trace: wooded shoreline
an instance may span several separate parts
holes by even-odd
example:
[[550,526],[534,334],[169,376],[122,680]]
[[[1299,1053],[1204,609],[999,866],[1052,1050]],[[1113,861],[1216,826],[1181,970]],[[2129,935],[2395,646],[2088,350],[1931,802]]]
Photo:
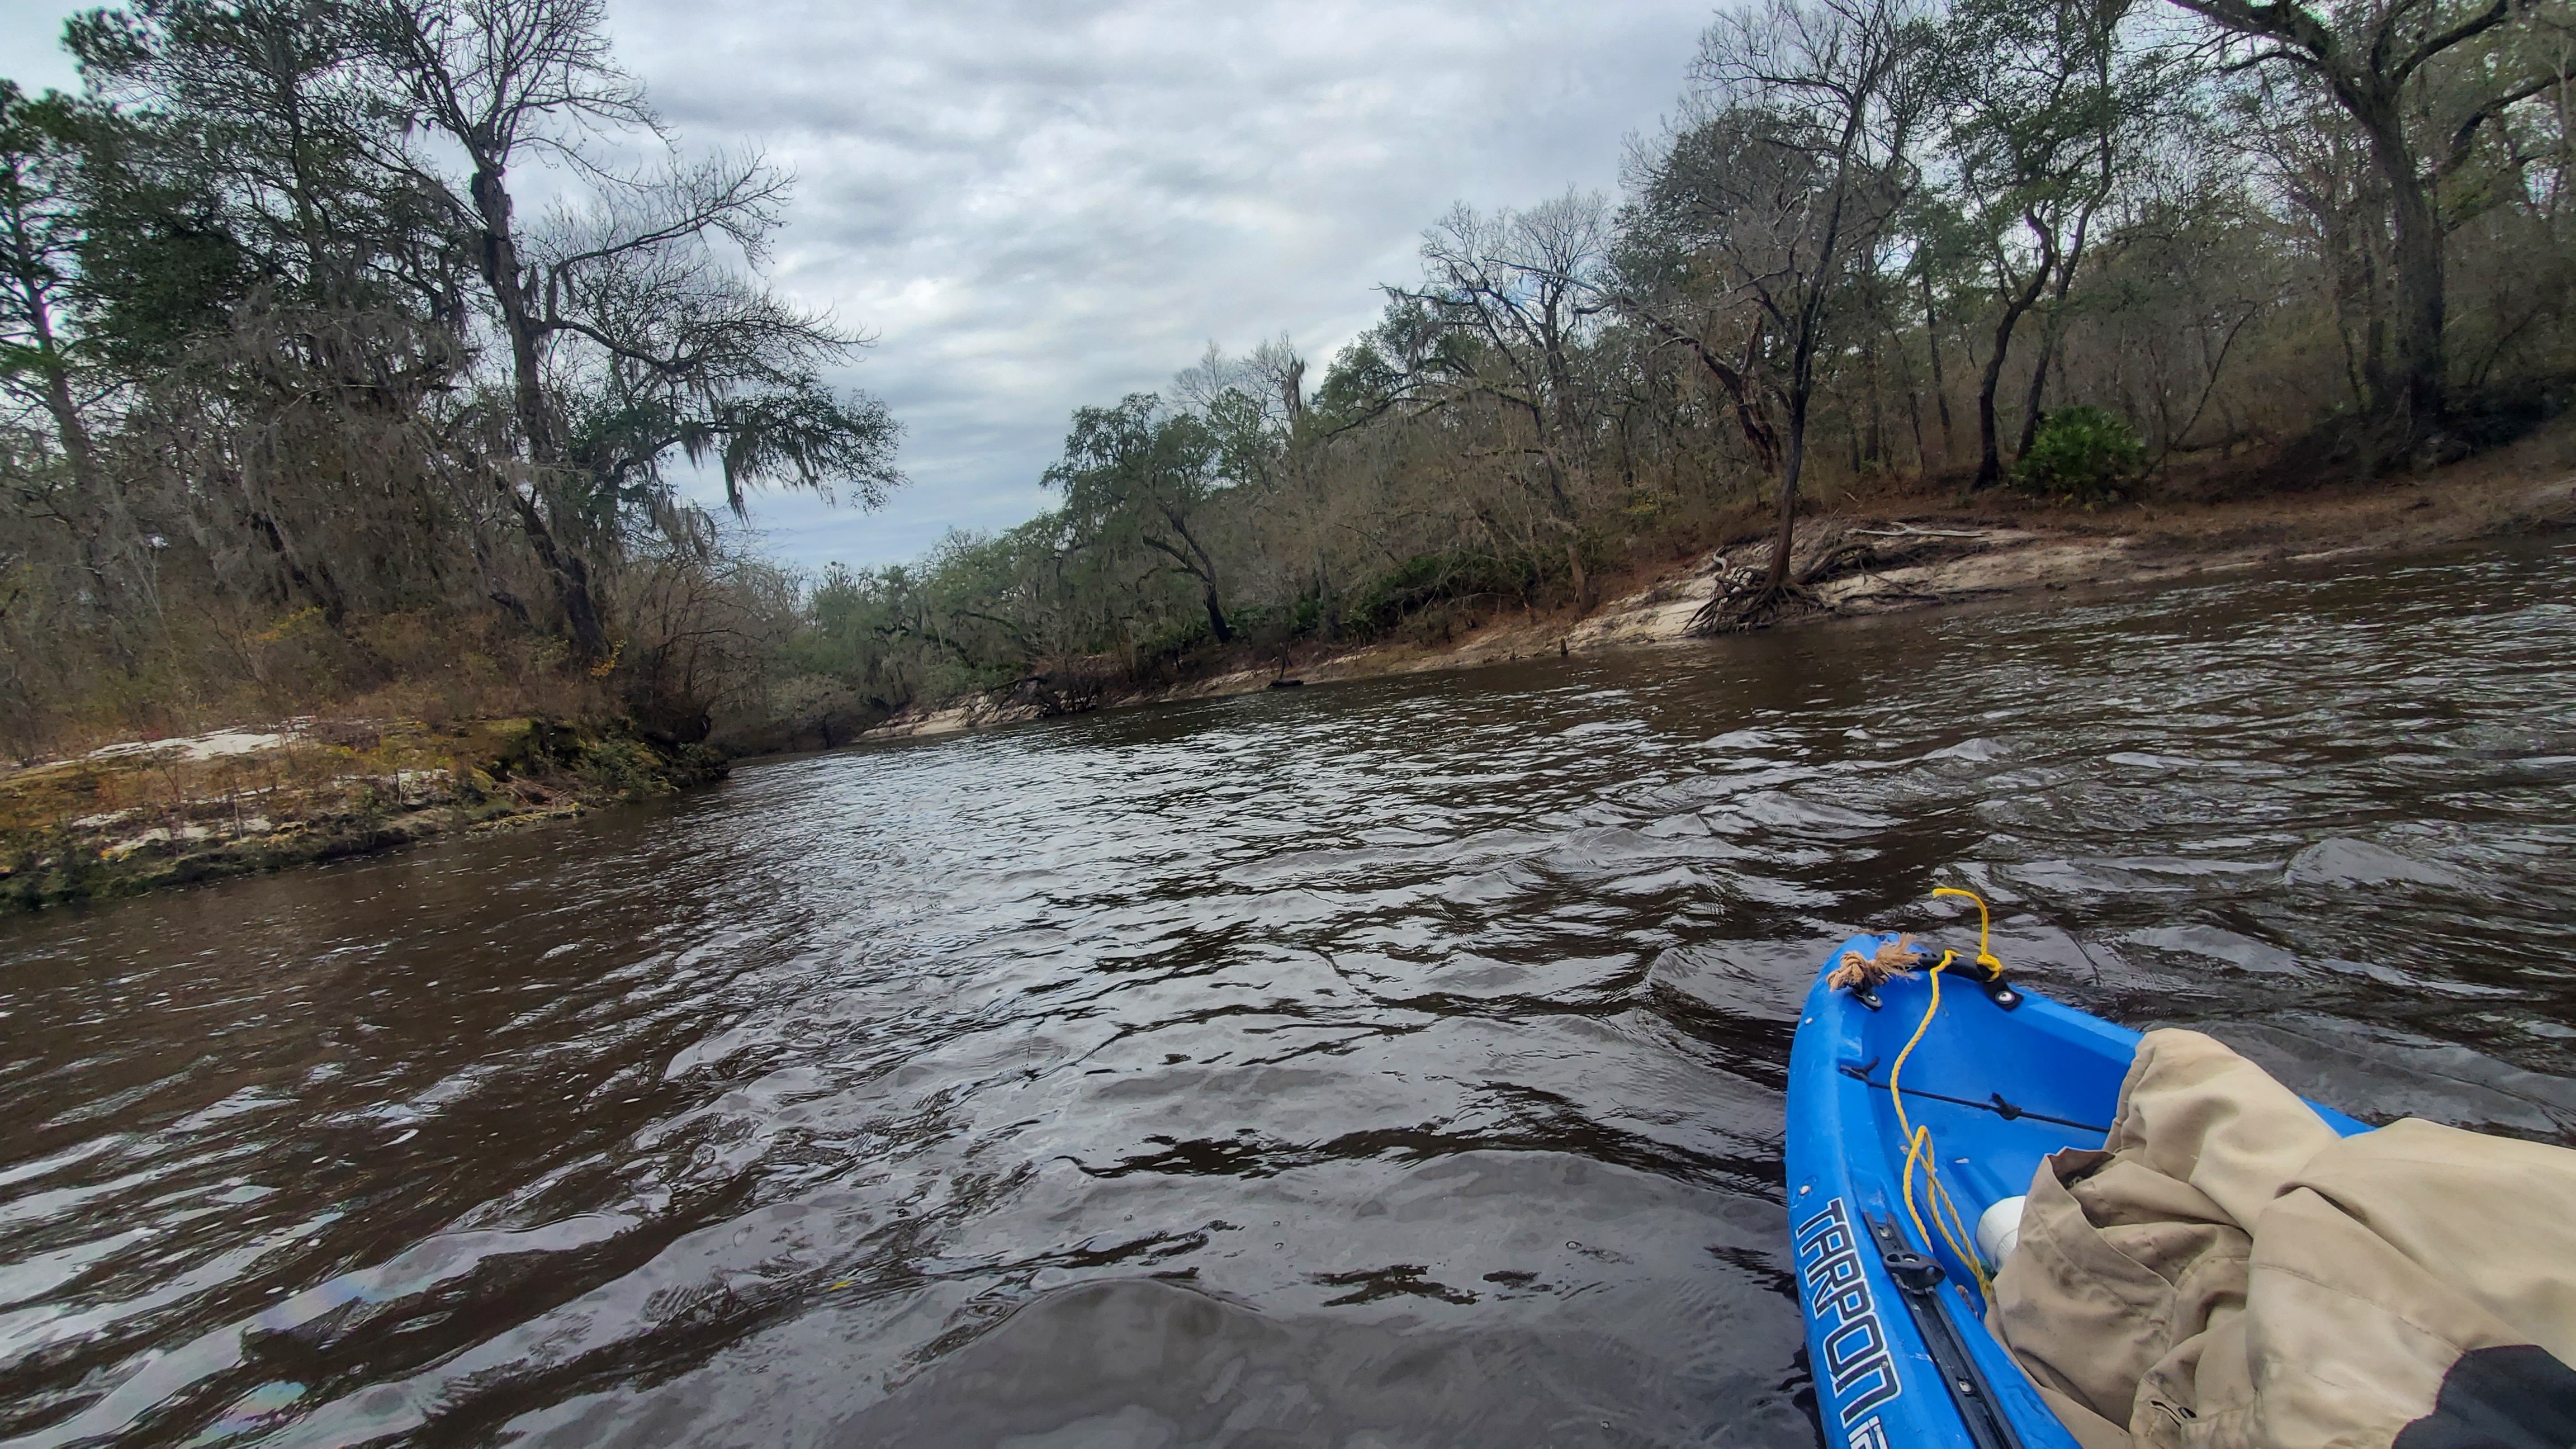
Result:
[[[305,719],[270,728],[121,744],[0,774],[0,910],[38,908],[373,854],[464,832],[537,826],[723,779],[731,762],[713,750],[648,741],[623,723],[514,719],[457,723]],[[1806,529],[1808,558],[1826,557],[1854,536],[1921,551],[1915,560],[1848,568],[1814,585],[1824,607],[1783,627],[1966,604],[2036,605],[2082,591],[2154,588],[2263,567],[2397,558],[2453,546],[2576,531],[2576,426],[2556,426],[2507,449],[2423,476],[2205,503],[2174,499],[2112,511],[1957,506],[1956,497],[1855,496],[1819,510]],[[1150,686],[1119,688],[1055,677],[908,708],[853,738],[808,738],[808,749],[960,732],[1102,709],[1262,691],[1288,679],[1317,684],[1683,642],[1729,548],[1609,581],[1601,608],[1509,615],[1449,638],[1211,656],[1195,672]]]
[[[869,509],[901,487],[899,420],[847,372],[870,334],[778,289],[765,269],[790,212],[790,176],[752,151],[691,149],[619,63],[599,4],[156,0],[82,14],[63,33],[79,93],[0,92],[0,740],[21,764],[256,719],[382,728],[428,752],[391,776],[447,780],[448,803],[365,799],[379,751],[299,742],[298,818],[353,822],[285,855],[373,839],[372,810],[498,809],[475,733],[497,721],[573,722],[599,746],[549,769],[583,800],[692,775],[696,758],[844,744],[890,722],[1058,713],[1225,688],[1779,624],[2010,588],[2015,569],[2067,583],[2208,565],[2236,550],[2344,548],[2230,539],[2230,526],[2291,537],[2321,481],[2456,474],[2576,407],[2576,151],[2562,19],[2544,6],[2374,3],[2284,32],[2278,7],[2174,0],[2194,18],[2093,0],[1741,0],[1713,13],[1661,125],[1627,149],[1616,195],[1586,190],[1425,218],[1415,277],[1383,280],[1375,323],[1313,355],[1281,333],[1072,412],[1037,515],[999,532],[952,532],[917,560],[807,571],[766,555],[743,527],[761,490],[801,490]],[[150,790],[115,767],[78,811],[32,811],[22,830],[98,818],[98,851],[256,858],[177,776]],[[22,840],[9,885],[55,899],[95,872],[52,836]],[[2166,547],[2170,512],[2240,518]]]
[[[1822,506],[1805,526],[1799,567],[1833,554],[1854,536],[1876,537],[1890,554],[1920,548],[1912,560],[1844,566],[1816,583],[1821,609],[1782,620],[1775,627],[1813,627],[1880,614],[2019,599],[2040,602],[2072,590],[2156,587],[2254,568],[2397,557],[2459,545],[2576,529],[2576,426],[2554,426],[2509,448],[2419,475],[2322,486],[2308,492],[2199,501],[2168,497],[2117,510],[2031,507],[1992,497],[1976,507],[1902,488]],[[1060,680],[1051,698],[1022,685],[907,708],[858,736],[870,740],[942,734],[1095,709],[1255,692],[1289,677],[1310,684],[1490,665],[1529,658],[1688,641],[1720,567],[1767,544],[1765,533],[1607,582],[1600,608],[1515,614],[1447,638],[1292,651],[1263,660],[1237,659],[1177,681],[1127,689],[1102,688],[1070,709]]]

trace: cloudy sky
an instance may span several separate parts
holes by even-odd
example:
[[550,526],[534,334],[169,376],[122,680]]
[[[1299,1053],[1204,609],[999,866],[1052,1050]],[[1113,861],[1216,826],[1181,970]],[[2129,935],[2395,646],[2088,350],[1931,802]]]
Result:
[[[800,563],[879,564],[919,555],[950,527],[1004,528],[1046,506],[1036,478],[1057,453],[1072,408],[1164,385],[1212,341],[1234,353],[1283,332],[1319,364],[1376,315],[1375,284],[1415,280],[1418,233],[1456,200],[1483,208],[1531,204],[1572,186],[1613,189],[1624,136],[1654,128],[1676,99],[1712,0],[947,0],[943,3],[783,0],[739,8],[706,0],[610,0],[614,42],[689,147],[759,145],[799,177],[792,222],[774,258],[776,284],[878,338],[846,380],[883,396],[905,422],[908,490],[874,516],[770,494],[755,505],[771,549]],[[0,71],[34,88],[74,80],[52,41],[70,4],[0,0]]]

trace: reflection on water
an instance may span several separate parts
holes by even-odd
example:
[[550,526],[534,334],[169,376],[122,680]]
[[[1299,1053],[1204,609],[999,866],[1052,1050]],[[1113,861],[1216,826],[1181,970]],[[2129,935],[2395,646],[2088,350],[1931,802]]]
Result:
[[1998,948],[2040,987],[2129,1022],[2205,1025],[2324,1101],[2554,1140],[2576,1140],[2576,989],[2564,933],[2576,913],[2576,551],[2539,547],[2352,578],[2243,580],[2033,613],[1964,613],[1609,657],[1247,697],[768,763],[668,808],[0,925],[0,1435],[7,1443],[1060,1444],[1812,1444],[1777,1184],[1788,1028],[1821,950],[1862,924],[1932,924],[1931,885],[1970,881],[2004,902]]

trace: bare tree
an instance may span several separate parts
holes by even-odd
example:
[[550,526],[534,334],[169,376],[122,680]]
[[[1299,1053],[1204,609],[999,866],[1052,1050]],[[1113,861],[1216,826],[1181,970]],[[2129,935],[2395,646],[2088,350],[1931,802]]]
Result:
[[1307,400],[1304,382],[1308,364],[1285,333],[1258,343],[1249,353],[1230,357],[1212,340],[1199,362],[1175,375],[1173,386],[1176,401],[1203,418],[1220,407],[1227,391],[1235,392],[1259,415],[1262,425],[1286,436],[1304,425]]
[[2129,127],[2143,117],[2144,66],[2123,60],[2116,37],[2129,0],[1969,0],[1952,12],[1941,80],[1951,114],[1946,149],[1962,211],[1977,222],[1999,311],[1979,385],[1980,458],[1974,484],[1989,487],[2002,477],[1996,402],[2018,325],[2054,293],[2024,405],[2018,451],[2027,453],[2037,432],[2048,364],[2063,325],[2063,310],[2101,209],[2112,197]]
[[[2253,43],[2238,65],[2280,64],[2303,70],[2322,84],[2358,125],[2385,187],[2394,222],[2395,346],[2397,380],[2377,407],[2407,440],[2429,440],[2448,417],[2444,224],[2437,192],[2441,170],[2464,163],[2510,108],[2568,84],[2564,53],[2496,45],[2493,40],[2536,9],[2528,0],[2364,0],[2324,18],[2292,0],[2174,0],[2233,36]],[[2440,117],[2410,117],[2410,100],[2432,63],[2456,51],[2470,58],[2449,85]],[[2410,119],[2428,135],[2420,142],[2410,135]]]
[[[456,177],[424,146],[388,158],[441,200],[473,256],[509,360],[510,422],[522,468],[491,476],[552,582],[575,656],[588,661],[610,652],[584,551],[568,532],[598,514],[588,485],[635,476],[672,448],[723,462],[730,501],[740,510],[743,485],[767,480],[808,487],[852,480],[871,503],[893,484],[893,422],[865,399],[841,401],[820,385],[815,369],[860,340],[772,298],[724,262],[725,245],[756,265],[779,218],[789,181],[756,156],[717,157],[641,180],[609,171],[593,143],[611,132],[663,134],[639,86],[610,56],[602,0],[372,0],[371,36],[418,125],[461,151],[465,175]],[[547,161],[594,183],[590,205],[565,209],[541,230],[526,226],[509,186],[513,166]],[[594,393],[591,467],[577,459],[572,411],[553,379],[589,364]],[[586,357],[555,356],[567,338],[595,349]]]
[[1591,603],[1591,585],[1582,559],[1579,493],[1592,456],[1591,411],[1576,374],[1576,355],[1607,307],[1600,276],[1607,257],[1610,224],[1606,201],[1597,194],[1571,192],[1532,208],[1481,216],[1461,204],[1424,236],[1425,287],[1407,295],[1428,305],[1442,322],[1474,339],[1477,363],[1458,380],[1465,389],[1499,402],[1528,426],[1523,475],[1560,538],[1579,603]]
[[1869,258],[1914,181],[1908,149],[1922,100],[1918,62],[1929,53],[1929,29],[1907,0],[1769,0],[1721,15],[1703,39],[1692,111],[1658,177],[1663,221],[1695,260],[1708,318],[1729,328],[1741,344],[1714,345],[1703,331],[1689,331],[1694,350],[1729,391],[1758,457],[1776,469],[1778,525],[1768,566],[1747,589],[1721,592],[1699,620],[1703,628],[1747,627],[1772,619],[1794,594],[1789,565],[1819,356],[1834,326],[1833,306],[1855,264]]

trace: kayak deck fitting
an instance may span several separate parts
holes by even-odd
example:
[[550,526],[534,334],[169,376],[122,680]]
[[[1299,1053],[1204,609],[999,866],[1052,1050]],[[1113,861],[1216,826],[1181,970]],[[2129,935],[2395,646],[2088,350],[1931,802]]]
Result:
[[[1989,1205],[2024,1194],[2043,1159],[2059,1149],[2102,1147],[2140,1034],[2007,984],[1981,933],[1975,959],[1936,951],[1909,974],[1837,986],[1835,965],[1913,943],[1896,935],[1857,935],[1829,956],[1802,1009],[1790,1060],[1786,1132],[1787,1206],[1818,1412],[1829,1443],[1871,1449],[1894,1445],[2010,1449],[2075,1449],[2076,1442],[2042,1401],[2023,1371],[1985,1325],[1988,1264],[1981,1261],[1974,1228]],[[2347,1135],[2365,1126],[2321,1107],[2325,1121]]]

